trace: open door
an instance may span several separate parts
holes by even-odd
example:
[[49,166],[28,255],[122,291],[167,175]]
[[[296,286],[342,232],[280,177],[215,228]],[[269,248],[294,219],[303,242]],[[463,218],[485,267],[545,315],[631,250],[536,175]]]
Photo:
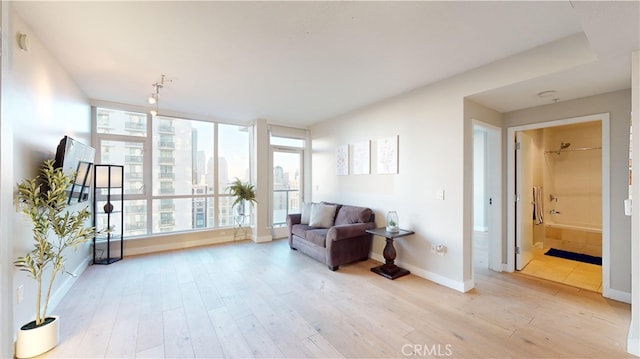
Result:
[[531,260],[533,256],[533,167],[531,159],[531,153],[533,146],[533,141],[530,135],[522,131],[516,132],[515,169],[515,187],[516,191],[515,212],[516,231],[515,236],[516,241],[515,246],[515,270],[522,270]]

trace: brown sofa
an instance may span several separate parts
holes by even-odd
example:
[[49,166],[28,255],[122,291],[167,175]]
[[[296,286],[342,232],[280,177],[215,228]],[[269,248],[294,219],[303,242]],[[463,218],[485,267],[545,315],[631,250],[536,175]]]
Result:
[[[360,260],[367,260],[371,251],[372,235],[365,232],[365,231],[376,227],[374,220],[374,214],[370,208],[336,204],[323,202],[319,204],[312,204],[312,209],[307,209],[308,205],[303,209],[302,213],[288,215],[287,220],[289,235],[289,244],[291,249],[300,251],[325,264],[334,272],[341,265]],[[330,216],[332,205],[336,209],[332,217],[320,222],[314,219],[314,209],[321,208],[316,213],[323,211],[326,216]],[[311,217],[308,222],[305,217]],[[304,212],[311,210],[310,214]]]

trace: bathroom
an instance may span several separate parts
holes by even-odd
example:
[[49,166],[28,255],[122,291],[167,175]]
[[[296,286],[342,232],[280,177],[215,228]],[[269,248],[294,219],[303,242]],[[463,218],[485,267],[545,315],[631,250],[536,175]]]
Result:
[[[533,243],[534,253],[533,260],[523,269],[522,273],[560,282],[595,291],[601,291],[602,269],[597,263],[602,257],[602,126],[601,121],[588,122],[523,131],[532,139],[533,149],[528,157],[531,162],[533,177],[533,192],[538,194],[532,204],[534,208]],[[555,251],[570,255],[570,257],[591,260],[591,264],[544,255]]]

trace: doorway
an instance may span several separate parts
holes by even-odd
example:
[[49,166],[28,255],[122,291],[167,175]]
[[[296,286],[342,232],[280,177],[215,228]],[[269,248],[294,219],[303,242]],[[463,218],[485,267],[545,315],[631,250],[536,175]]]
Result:
[[502,129],[477,120],[473,120],[473,190],[473,223],[472,248],[473,272],[490,269],[496,271],[502,271],[502,199],[501,157]]
[[609,202],[608,186],[609,182],[609,121],[608,113],[510,128],[508,132],[509,143],[508,156],[508,193],[513,194],[508,203],[507,270],[515,271],[593,291],[601,292],[609,286],[608,279],[603,273],[608,273],[609,260],[608,256],[609,232],[608,218]]

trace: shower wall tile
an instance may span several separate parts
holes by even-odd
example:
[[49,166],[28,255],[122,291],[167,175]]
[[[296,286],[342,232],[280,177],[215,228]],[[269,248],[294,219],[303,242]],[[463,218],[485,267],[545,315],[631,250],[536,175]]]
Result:
[[[571,144],[566,151],[559,153],[546,153],[543,158],[544,163],[542,166],[544,173],[545,202],[548,221],[554,223],[599,228],[602,224],[602,150],[571,151],[579,148],[596,147],[601,147],[601,123],[598,121],[590,123],[561,126],[544,129],[543,137],[544,151],[557,151],[562,142]],[[557,195],[557,201],[549,201],[548,194]],[[560,215],[552,215],[548,213],[553,209],[559,211]]]

